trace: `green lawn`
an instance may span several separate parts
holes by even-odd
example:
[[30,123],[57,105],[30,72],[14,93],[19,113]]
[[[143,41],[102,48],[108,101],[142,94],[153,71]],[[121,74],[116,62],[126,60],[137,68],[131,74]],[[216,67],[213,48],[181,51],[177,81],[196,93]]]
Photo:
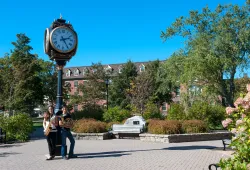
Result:
[[42,127],[43,126],[43,122],[33,122],[33,127]]

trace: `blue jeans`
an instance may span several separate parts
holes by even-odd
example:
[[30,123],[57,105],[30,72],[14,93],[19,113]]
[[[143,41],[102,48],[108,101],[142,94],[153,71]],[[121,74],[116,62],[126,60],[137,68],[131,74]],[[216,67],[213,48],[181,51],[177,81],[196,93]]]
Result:
[[69,156],[72,156],[74,153],[75,140],[74,139],[69,129],[69,131],[68,131],[62,128],[61,130],[62,144],[61,151],[61,155],[62,157],[67,156],[64,154],[68,152],[65,150],[66,146],[66,139],[67,137],[70,141],[70,145]]

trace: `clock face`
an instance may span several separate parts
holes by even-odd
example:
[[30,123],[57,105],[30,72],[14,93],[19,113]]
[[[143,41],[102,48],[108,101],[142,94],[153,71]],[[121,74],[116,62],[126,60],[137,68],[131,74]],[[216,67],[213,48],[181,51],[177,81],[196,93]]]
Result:
[[63,53],[67,53],[71,51],[76,48],[77,42],[77,38],[75,32],[70,29],[70,28],[65,27],[61,26],[63,27],[58,27],[54,29],[51,33],[50,40],[52,47],[59,52]]
[[49,49],[49,39],[50,33],[49,35],[49,30],[50,29],[46,28],[44,36],[44,52],[47,53],[48,53]]

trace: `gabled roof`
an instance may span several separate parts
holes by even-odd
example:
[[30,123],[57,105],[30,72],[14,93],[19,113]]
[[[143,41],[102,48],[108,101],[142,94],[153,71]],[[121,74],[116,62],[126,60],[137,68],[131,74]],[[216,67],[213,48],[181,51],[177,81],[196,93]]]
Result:
[[[91,66],[78,66],[76,67],[67,67],[63,69],[63,79],[68,79],[66,80],[73,79],[84,79],[84,75],[82,73],[84,69],[88,69],[90,71],[92,70]],[[114,75],[119,74],[119,69],[124,65],[127,63],[120,63],[116,64],[108,64],[104,65],[103,64],[104,68],[109,67],[111,67]],[[76,76],[71,75],[70,77],[66,77],[66,71],[69,70],[72,72],[76,69],[80,70],[79,71],[79,76],[76,77]],[[148,62],[134,62],[135,65],[137,69],[137,70],[139,74],[140,66],[142,65],[146,66],[146,64],[150,62],[150,61]],[[163,62],[162,60],[161,62]]]

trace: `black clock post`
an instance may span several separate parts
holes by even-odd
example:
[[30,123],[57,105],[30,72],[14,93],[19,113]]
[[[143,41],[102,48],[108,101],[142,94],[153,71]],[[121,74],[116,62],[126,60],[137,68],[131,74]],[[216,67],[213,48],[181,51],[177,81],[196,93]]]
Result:
[[63,69],[66,64],[66,62],[70,60],[75,54],[77,50],[77,46],[78,42],[77,34],[74,30],[72,25],[68,22],[68,24],[61,16],[60,18],[54,21],[50,27],[45,30],[44,43],[44,48],[45,52],[49,57],[51,60],[56,62],[58,74],[57,90],[57,94],[55,111],[57,132],[57,151],[56,155],[60,155],[61,141],[61,129],[59,125],[57,120],[58,116],[62,114],[63,96],[62,85],[62,81]]

